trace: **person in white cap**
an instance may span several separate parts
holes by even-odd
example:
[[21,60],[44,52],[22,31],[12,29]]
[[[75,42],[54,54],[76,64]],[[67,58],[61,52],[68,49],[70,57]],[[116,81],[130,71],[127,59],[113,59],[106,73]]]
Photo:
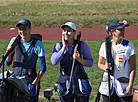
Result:
[[[91,91],[91,86],[89,82],[87,74],[85,69],[84,66],[88,67],[92,67],[93,63],[93,58],[92,58],[90,50],[88,46],[84,41],[80,41],[80,52],[74,53],[74,48],[76,44],[75,36],[76,32],[76,28],[75,24],[71,22],[67,22],[61,26],[62,30],[62,42],[56,44],[54,48],[53,53],[51,57],[51,61],[53,65],[58,65],[56,64],[60,63],[60,76],[58,82],[58,92],[57,92],[60,97],[61,102],[74,102],[74,98],[76,101],[77,102],[89,102],[89,98]],[[74,66],[74,69],[71,84],[71,90],[68,90],[69,82],[70,81],[69,79],[71,72],[73,59],[76,59]]]
[[[110,59],[113,59],[111,63],[108,63],[107,60],[106,50],[107,50],[105,46],[106,46],[105,42],[102,43],[99,53],[99,57],[98,66],[102,71],[103,69],[104,73],[100,86],[99,91],[102,95],[103,99],[104,102],[132,102],[133,94],[134,89],[133,86],[134,81],[136,72],[136,60],[135,51],[133,43],[129,41],[124,39],[125,31],[125,27],[127,27],[129,26],[125,20],[122,21],[117,19],[115,19],[110,22],[109,23],[107,29],[108,33],[112,36],[112,40],[110,40],[111,46],[111,55]],[[108,77],[107,70],[111,70],[108,72],[111,73],[110,78],[110,88],[108,86]],[[109,89],[110,89],[111,95],[109,98]],[[95,101],[98,102],[100,101]]]

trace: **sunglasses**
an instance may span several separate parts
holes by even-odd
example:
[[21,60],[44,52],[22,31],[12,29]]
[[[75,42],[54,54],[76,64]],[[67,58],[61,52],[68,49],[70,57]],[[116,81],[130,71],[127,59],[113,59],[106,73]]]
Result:
[[124,24],[123,21],[119,21],[115,28],[112,30],[111,31],[117,30],[115,29],[122,24]]

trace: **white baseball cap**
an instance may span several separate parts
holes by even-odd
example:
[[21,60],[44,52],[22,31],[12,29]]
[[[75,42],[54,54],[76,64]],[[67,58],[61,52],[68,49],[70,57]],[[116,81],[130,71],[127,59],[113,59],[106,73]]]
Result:
[[68,22],[62,25],[61,26],[62,30],[64,26],[67,26],[76,31],[76,25],[75,24],[71,22]]

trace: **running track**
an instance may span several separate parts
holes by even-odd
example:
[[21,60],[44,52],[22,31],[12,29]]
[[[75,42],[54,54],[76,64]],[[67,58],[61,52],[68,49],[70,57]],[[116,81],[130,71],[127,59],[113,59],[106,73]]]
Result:
[[[81,31],[81,40],[88,41],[103,40],[104,40],[105,36],[106,36],[106,32],[105,32],[104,28],[77,28],[77,32],[80,31]],[[42,40],[52,40],[50,41],[57,40],[61,40],[61,29],[59,28],[32,28],[32,29],[31,33],[34,34],[41,34],[42,36]],[[0,30],[0,40],[9,40],[13,37],[17,35],[17,29],[11,30],[7,28],[3,28],[1,29]],[[130,28],[126,28],[125,39],[130,40],[138,40],[138,27],[128,27]]]

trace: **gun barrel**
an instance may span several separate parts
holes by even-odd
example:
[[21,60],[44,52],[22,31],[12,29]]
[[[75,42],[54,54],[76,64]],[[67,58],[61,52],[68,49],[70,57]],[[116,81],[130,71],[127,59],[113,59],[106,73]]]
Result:
[[[110,37],[113,35],[110,35],[105,38],[106,50],[106,57],[107,63],[111,63],[111,46]],[[108,84],[109,94],[109,98],[111,98],[111,92],[110,88],[111,90],[110,85],[110,69],[105,70],[107,71],[108,75]]]
[[2,66],[2,62],[5,61],[9,54],[13,51],[15,47],[18,43],[20,39],[21,38],[19,34],[18,34],[15,39],[11,46],[12,46],[11,50],[8,50],[2,59],[0,63],[0,68]]
[[[73,59],[72,67],[69,81],[69,85],[68,89],[70,92],[71,88],[70,90],[71,86],[72,78],[73,72],[75,61],[75,59]],[[78,46],[80,41],[81,35],[81,31],[79,31],[77,37],[77,41],[74,51],[76,53],[78,49]]]

